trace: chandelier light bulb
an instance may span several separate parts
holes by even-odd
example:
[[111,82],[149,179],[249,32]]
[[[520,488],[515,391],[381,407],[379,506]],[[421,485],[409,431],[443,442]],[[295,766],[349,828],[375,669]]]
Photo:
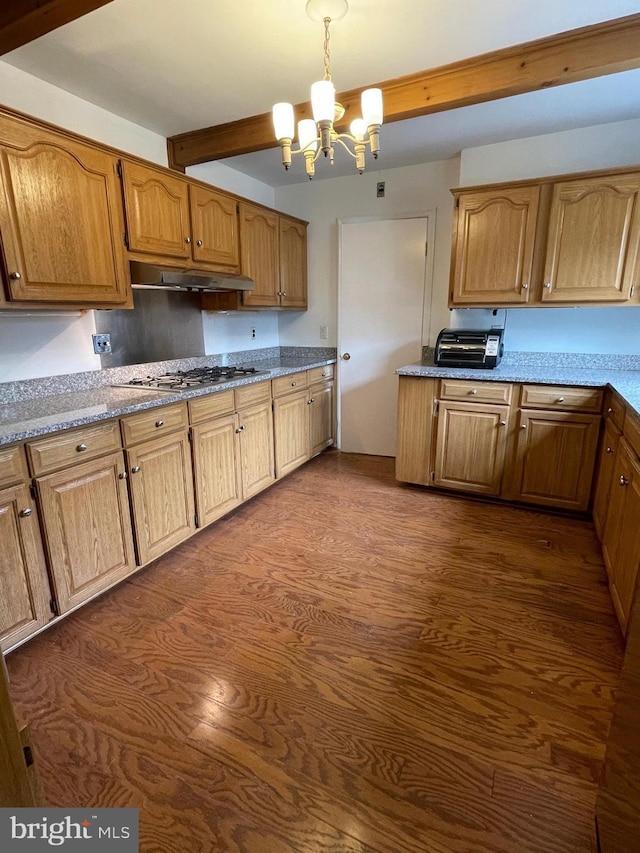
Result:
[[275,136],[279,142],[284,139],[292,139],[294,135],[294,113],[293,106],[288,103],[283,102],[274,104],[272,114]]
[[317,130],[315,122],[311,119],[305,119],[298,122],[298,139],[301,150],[308,151],[315,153],[318,147]]
[[366,122],[361,118],[353,120],[350,126],[350,131],[351,135],[355,137],[355,139],[359,141],[363,141],[367,131],[367,127]]
[[335,105],[335,88],[333,84],[330,80],[323,80],[312,83],[311,90],[311,98],[314,122],[327,121],[333,122]]
[[383,114],[382,91],[380,88],[371,88],[362,92],[361,97],[361,102],[363,119],[367,127],[375,125],[381,125],[383,122]]

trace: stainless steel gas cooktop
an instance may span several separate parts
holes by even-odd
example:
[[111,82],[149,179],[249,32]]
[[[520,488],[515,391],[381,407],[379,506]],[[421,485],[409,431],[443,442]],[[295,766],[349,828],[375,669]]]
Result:
[[250,367],[231,365],[229,366],[216,366],[196,368],[189,370],[172,372],[156,376],[137,377],[126,383],[119,384],[115,387],[136,388],[170,392],[183,391],[209,386],[216,385],[245,377],[261,375],[266,372]]

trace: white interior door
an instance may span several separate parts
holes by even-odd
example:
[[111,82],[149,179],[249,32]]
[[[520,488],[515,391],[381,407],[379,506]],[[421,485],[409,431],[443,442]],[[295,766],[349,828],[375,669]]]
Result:
[[421,358],[424,306],[431,303],[426,297],[426,252],[429,217],[341,223],[339,319],[339,421],[340,447],[342,451],[395,457],[397,392],[398,378],[393,372],[398,368]]

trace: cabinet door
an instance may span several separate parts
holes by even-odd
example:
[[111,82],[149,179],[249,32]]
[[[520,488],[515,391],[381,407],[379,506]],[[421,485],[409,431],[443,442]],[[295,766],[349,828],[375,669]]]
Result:
[[530,294],[534,244],[540,191],[538,186],[495,189],[465,193],[459,196],[453,265],[451,304],[484,304],[492,306],[497,303],[516,304],[527,302]]
[[309,391],[310,414],[309,423],[309,455],[314,456],[333,444],[334,438],[334,383],[312,386]]
[[279,221],[280,294],[280,306],[285,307],[306,310],[307,306],[307,229],[305,225],[289,218],[280,216]]
[[49,602],[51,598],[37,518],[28,488],[25,483],[0,491],[0,583],[0,643],[4,651],[28,637],[52,618]]
[[284,476],[305,462],[309,457],[309,395],[306,389],[293,393],[274,400],[273,417],[274,422],[275,468],[277,478]]
[[0,222],[7,273],[8,293],[12,301],[77,303],[81,305],[106,304],[125,304],[130,298],[129,272],[125,252],[119,181],[116,172],[117,161],[107,153],[68,140],[58,141],[39,140],[36,131],[22,134],[20,145],[0,148]]
[[626,633],[629,618],[635,597],[638,573],[640,565],[640,464],[635,454],[626,441],[621,439],[618,450],[603,543],[603,552],[609,575],[609,581],[612,598],[623,633]]
[[191,260],[191,233],[189,216],[188,183],[184,180],[133,162],[122,161],[122,171],[128,243],[131,252],[185,260]]
[[192,230],[192,249],[194,261],[213,265],[226,271],[238,272],[240,263],[240,254],[238,212],[238,203],[236,199],[223,193],[208,190],[191,184],[189,190]]
[[135,537],[139,564],[143,565],[164,553],[191,535],[195,529],[194,500],[191,461],[187,434],[180,432],[147,442],[126,451],[132,500]]
[[238,505],[242,499],[242,488],[240,476],[238,437],[237,430],[239,428],[237,416],[233,414],[208,421],[192,427],[192,446],[194,465],[196,508],[198,525],[202,527],[216,520]]
[[270,401],[250,407],[238,412],[240,433],[241,463],[241,473],[243,496],[245,500],[256,494],[274,481],[274,448],[273,415]]
[[438,380],[422,377],[400,376],[398,394],[398,421],[395,476],[399,481],[427,485],[431,485],[432,455],[432,440],[434,428],[434,402]]
[[37,481],[50,564],[60,612],[65,612],[112,585],[132,572],[135,566],[126,480],[121,476],[125,471],[122,451],[41,478]]
[[496,496],[500,493],[504,466],[507,430],[508,406],[492,406],[458,402],[439,402],[434,484],[448,488]]
[[521,410],[517,452],[515,466],[516,498],[527,502],[576,510],[587,510],[589,503],[600,421],[600,416],[566,412]]
[[241,266],[243,274],[247,275],[255,281],[255,290],[243,293],[243,305],[257,307],[275,307],[279,305],[279,235],[277,214],[246,203],[240,203]]
[[598,301],[621,302],[629,299],[640,241],[640,173],[561,182],[554,186],[549,228],[549,234],[542,300],[546,302],[583,302]]
[[592,510],[594,525],[601,541],[603,536],[615,468],[616,456],[620,435],[620,431],[612,420],[607,420],[600,451],[597,477]]

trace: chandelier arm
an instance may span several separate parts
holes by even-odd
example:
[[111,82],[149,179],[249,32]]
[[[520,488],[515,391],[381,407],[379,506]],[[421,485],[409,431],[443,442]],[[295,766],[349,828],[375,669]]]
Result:
[[323,19],[325,31],[324,46],[324,75],[323,79],[329,81],[331,80],[330,67],[330,45],[329,47],[330,37],[329,27],[331,20],[330,16]]
[[340,137],[346,136],[351,139],[347,134],[342,134],[336,136],[335,142],[339,142],[346,151],[351,156],[355,159],[356,157],[355,153],[351,151],[351,150],[345,141]]

